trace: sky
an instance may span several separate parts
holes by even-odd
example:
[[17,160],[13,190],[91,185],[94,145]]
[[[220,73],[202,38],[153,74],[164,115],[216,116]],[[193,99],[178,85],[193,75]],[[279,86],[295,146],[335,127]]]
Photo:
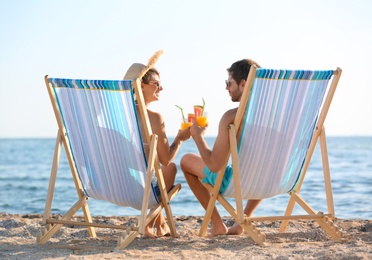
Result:
[[335,69],[340,66],[343,72],[325,123],[327,136],[357,136],[372,135],[372,101],[372,85],[370,76],[372,56],[372,0],[316,0],[310,1],[292,0],[273,1],[225,0],[191,0],[187,1],[161,0],[128,1],[122,0],[99,1],[91,0],[72,1],[68,0],[38,1],[0,0],[0,138],[56,137],[57,125],[44,81],[44,76],[89,79],[122,79],[128,67],[135,62],[146,63],[157,50],[163,50],[164,54],[160,58],[155,67],[160,71],[163,88],[159,101],[152,104],[149,108],[164,115],[168,137],[175,136],[180,126],[181,116],[176,104],[183,108],[186,113],[193,111],[193,105],[201,105],[204,97],[209,118],[209,125],[206,136],[215,136],[220,118],[225,111],[238,105],[232,102],[225,88],[226,70],[233,62],[245,58],[250,58],[258,62],[262,67],[277,69]]

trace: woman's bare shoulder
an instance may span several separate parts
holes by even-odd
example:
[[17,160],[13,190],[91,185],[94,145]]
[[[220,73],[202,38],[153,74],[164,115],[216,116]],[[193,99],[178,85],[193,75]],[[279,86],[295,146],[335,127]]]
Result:
[[148,110],[148,115],[151,125],[153,131],[159,135],[160,133],[160,131],[165,131],[163,130],[165,126],[165,125],[163,117],[160,113]]
[[150,120],[162,121],[163,120],[163,116],[160,113],[149,110],[147,110],[148,115]]

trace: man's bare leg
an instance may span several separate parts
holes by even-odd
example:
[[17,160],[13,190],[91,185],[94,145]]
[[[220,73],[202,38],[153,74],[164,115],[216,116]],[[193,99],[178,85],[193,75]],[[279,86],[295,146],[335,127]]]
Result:
[[[248,200],[246,206],[244,210],[244,214],[248,217],[250,217],[253,213],[262,200]],[[243,229],[236,221],[228,230],[227,235],[239,235],[243,233]]]
[[[188,183],[191,189],[200,203],[203,207],[206,210],[209,202],[210,194],[209,192],[198,179],[199,178],[191,174],[184,172],[186,180]],[[228,230],[226,226],[223,222],[215,206],[211,217],[212,226],[212,230],[211,232],[212,236],[222,235],[226,234]]]
[[[189,154],[182,158],[181,163],[181,167],[184,173],[185,178],[190,188],[204,209],[207,209],[210,197],[210,193],[199,180],[198,178],[202,178],[204,175],[203,170],[205,166],[201,158],[195,155]],[[214,207],[211,218],[212,226],[211,235],[214,236],[227,234],[228,230],[226,226],[223,222],[219,213],[215,207]]]

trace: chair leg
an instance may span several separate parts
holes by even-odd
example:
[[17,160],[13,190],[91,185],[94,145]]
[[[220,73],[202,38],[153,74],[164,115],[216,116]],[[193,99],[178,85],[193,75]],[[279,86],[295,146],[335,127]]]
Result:
[[325,131],[324,126],[320,136],[320,144],[324,174],[324,178],[326,195],[327,203],[328,213],[331,214],[331,219],[333,220],[335,219],[335,215],[334,204],[331,180],[330,174],[330,170],[328,158],[328,152],[327,148]]
[[[314,219],[331,237],[337,241],[341,241],[343,237],[342,233],[329,217],[325,216],[322,218],[314,218]],[[316,214],[316,213],[302,198],[302,197],[295,193],[294,192],[293,197],[300,206],[309,214]],[[323,213],[319,213],[317,214],[321,214]]]
[[264,243],[266,239],[266,235],[256,228],[256,226],[247,219],[246,219],[244,224],[241,224],[241,226],[254,241],[256,244],[260,245],[264,245]]
[[44,213],[43,218],[43,224],[46,224],[46,219],[49,218],[54,193],[54,189],[56,181],[56,177],[58,169],[59,162],[62,144],[62,139],[60,131],[58,131],[56,141],[52,166],[49,183],[47,197],[45,205]]
[[[288,203],[287,208],[285,212],[284,216],[290,216],[292,213],[295,205],[295,201],[294,198],[291,197]],[[279,231],[282,232],[284,232],[285,231],[287,226],[289,222],[289,220],[283,220],[280,227]]]
[[128,227],[124,235],[118,239],[118,242],[117,247],[114,248],[117,250],[123,249],[127,246],[137,237],[138,233],[138,226],[136,231],[136,229],[132,227]]
[[165,205],[163,205],[165,210],[167,219],[171,234],[172,237],[178,237],[178,235],[176,231],[176,227],[172,212],[170,205],[170,202],[174,196],[178,193],[181,188],[181,186],[180,184],[176,184],[168,194],[167,196],[168,198],[168,203]]
[[218,192],[220,185],[218,185],[218,179],[217,182],[216,186],[213,187],[211,191],[211,195],[209,201],[206,211],[206,213],[203,220],[202,225],[200,229],[199,234],[200,237],[204,237],[206,234],[209,222],[210,222],[214,207],[215,207],[216,201],[218,196]]
[[[84,216],[85,220],[87,223],[91,223],[93,222],[88,205],[86,202],[83,206],[82,204],[82,209]],[[95,228],[93,227],[88,227],[88,230],[90,237],[95,238],[96,236]],[[88,199],[87,196],[86,198]]]
[[[43,230],[38,236],[37,239],[37,243],[39,244],[43,244],[47,242],[63,225],[64,224],[47,224],[47,225]],[[71,218],[85,203],[86,205],[87,197],[82,197],[72,206],[60,220],[67,220]]]

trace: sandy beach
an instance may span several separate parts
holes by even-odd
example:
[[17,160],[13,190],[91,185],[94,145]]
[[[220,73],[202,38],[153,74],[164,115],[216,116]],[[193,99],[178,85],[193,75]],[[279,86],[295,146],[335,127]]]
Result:
[[[345,233],[345,242],[334,242],[314,221],[299,221],[291,222],[285,233],[278,233],[279,222],[258,222],[257,226],[266,234],[266,246],[257,246],[247,235],[233,236],[221,236],[213,238],[201,238],[197,235],[203,217],[189,216],[175,217],[179,238],[164,237],[153,239],[144,238],[139,236],[126,248],[121,251],[96,249],[74,250],[62,248],[56,248],[49,245],[36,245],[36,237],[42,228],[40,214],[31,214],[17,215],[0,213],[0,259],[125,259],[193,259],[197,258],[202,259],[372,259],[372,220],[344,220],[338,219],[336,223]],[[117,238],[122,232],[96,228],[98,238],[93,239],[87,237],[87,229],[83,227],[75,227],[71,228],[62,228],[50,241],[55,242],[54,246],[69,244],[75,245],[84,244],[94,247],[115,247]],[[121,224],[129,220],[134,221],[135,217],[94,217],[95,221],[104,223]],[[228,227],[233,222],[228,218],[223,218]]]

